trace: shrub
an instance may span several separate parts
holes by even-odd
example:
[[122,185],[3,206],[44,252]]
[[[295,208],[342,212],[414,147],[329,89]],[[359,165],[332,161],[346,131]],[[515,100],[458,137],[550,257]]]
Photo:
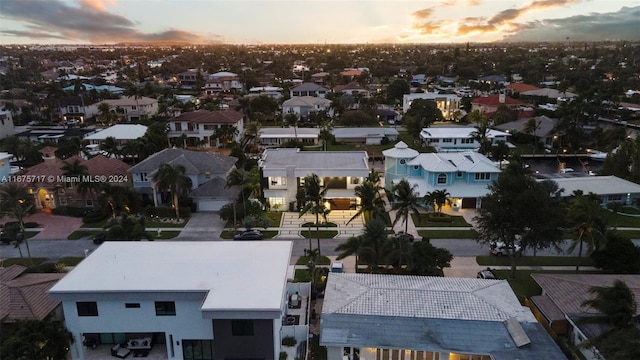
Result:
[[431,213],[427,214],[427,221],[432,222],[450,223],[453,222],[453,218],[445,214],[444,214]]
[[291,336],[287,336],[282,339],[282,345],[287,346],[294,346],[297,344],[297,340],[293,337]]
[[281,351],[279,354],[279,360],[286,360],[288,356],[287,352]]
[[[145,209],[146,215],[150,217],[152,216],[164,218],[171,218],[175,217],[175,211],[173,208],[166,206],[162,206],[154,207],[150,206]],[[180,213],[181,217],[186,218],[191,216],[191,209],[188,207],[180,207]]]
[[61,215],[77,217],[82,217],[85,215],[86,209],[78,207],[66,206],[60,206],[53,209],[52,208],[52,213],[56,215]]
[[83,218],[83,223],[95,223],[99,222],[103,220],[108,216],[100,211],[89,211]]
[[38,228],[39,226],[39,224],[35,222],[26,222],[25,224],[24,222],[24,227],[27,228]]

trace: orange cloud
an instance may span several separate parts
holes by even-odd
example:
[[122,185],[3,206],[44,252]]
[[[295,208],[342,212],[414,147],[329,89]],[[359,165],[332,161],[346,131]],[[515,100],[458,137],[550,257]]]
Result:
[[433,9],[426,8],[428,9],[424,9],[416,11],[411,14],[417,20],[425,19],[429,18],[432,14],[433,13]]
[[80,0],[80,4],[83,6],[86,6],[92,9],[102,12],[107,12],[107,5],[108,5],[112,7],[117,6],[117,4],[115,0]]

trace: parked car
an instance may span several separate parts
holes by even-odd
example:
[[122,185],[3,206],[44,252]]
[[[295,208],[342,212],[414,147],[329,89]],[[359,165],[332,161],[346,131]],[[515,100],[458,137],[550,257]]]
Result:
[[333,262],[331,263],[330,272],[335,273],[342,273],[344,269],[343,264],[342,262]]
[[263,234],[258,230],[248,230],[238,234],[234,235],[234,240],[262,240],[263,238]]
[[[511,252],[509,247],[503,242],[495,242],[491,243],[490,251],[491,255],[501,256],[505,255],[509,255]],[[519,255],[520,255],[522,250],[521,245],[517,244],[514,244],[515,248],[514,254]]]
[[491,279],[493,280],[497,279],[496,275],[489,269],[485,270],[483,270],[478,272],[477,274],[477,278],[480,279]]
[[[0,243],[5,244],[5,245],[10,244],[13,242],[13,238],[12,237],[8,232],[3,231],[1,232],[0,233]],[[18,236],[18,240],[20,241],[24,240],[24,236],[23,234],[19,234]]]
[[98,245],[103,243],[106,239],[106,233],[101,233],[93,236],[93,243]]
[[413,242],[415,239],[413,235],[408,233],[401,232],[395,235],[394,236],[394,240],[405,240],[409,242]]

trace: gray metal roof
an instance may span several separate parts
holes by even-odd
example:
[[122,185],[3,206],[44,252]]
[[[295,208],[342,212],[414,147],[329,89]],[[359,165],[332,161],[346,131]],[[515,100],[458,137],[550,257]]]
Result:
[[165,163],[171,165],[183,165],[186,169],[186,175],[196,175],[209,171],[213,174],[227,173],[235,164],[238,158],[223,155],[205,152],[184,150],[184,149],[169,148],[156,153],[129,169],[129,173],[143,173],[141,172],[151,173],[157,170],[161,164]]
[[413,149],[409,148],[407,144],[402,141],[396,143],[393,148],[385,150],[382,152],[385,157],[398,158],[413,158],[417,156],[419,152]]
[[217,176],[204,183],[194,190],[189,193],[189,197],[193,198],[197,198],[218,199],[227,200],[231,201],[236,199],[241,191],[239,186],[226,187],[226,180],[219,176]]
[[333,151],[329,152],[307,151],[299,151],[299,149],[287,148],[277,148],[273,149],[266,149],[263,154],[259,165],[266,171],[274,169],[284,169],[288,166],[293,166],[298,169],[327,170],[361,170],[368,171],[368,154],[364,151]]
[[333,135],[337,138],[371,137],[376,136],[380,137],[389,135],[394,136],[398,136],[398,132],[395,128],[373,127],[352,127],[348,128],[335,128],[331,131]]

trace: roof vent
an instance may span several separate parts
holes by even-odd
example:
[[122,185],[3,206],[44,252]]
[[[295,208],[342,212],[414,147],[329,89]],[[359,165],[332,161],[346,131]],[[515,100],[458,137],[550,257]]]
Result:
[[474,161],[470,155],[464,155],[464,157],[473,163],[474,163]]
[[507,319],[504,323],[511,337],[515,343],[518,348],[531,343],[531,341],[518,321],[515,317],[510,317],[512,318]]

